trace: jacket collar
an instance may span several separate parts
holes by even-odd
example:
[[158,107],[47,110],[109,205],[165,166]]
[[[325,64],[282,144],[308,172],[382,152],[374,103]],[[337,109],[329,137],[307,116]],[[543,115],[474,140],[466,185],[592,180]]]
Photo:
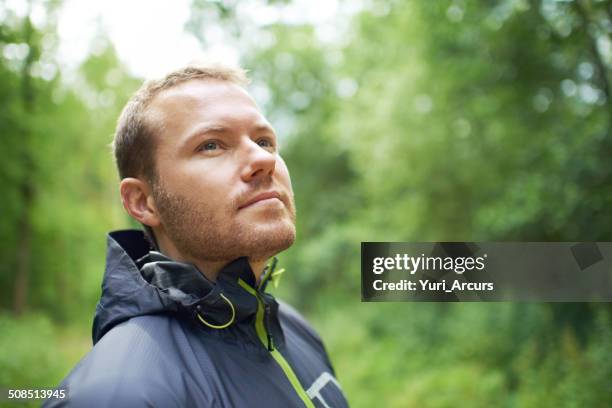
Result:
[[215,328],[234,322],[239,323],[251,318],[255,315],[258,305],[257,298],[242,287],[239,282],[241,280],[257,291],[255,276],[246,257],[239,258],[226,265],[219,273],[216,282],[210,281],[192,264],[175,261],[156,251],[152,251],[136,261],[142,275],[147,282],[157,288],[167,297],[177,304],[182,311],[192,315],[199,314],[198,320]]
[[[246,258],[238,258],[224,267],[219,274],[216,282],[211,282],[193,265],[175,261],[154,250],[145,238],[142,230],[123,230],[110,233],[107,238],[107,249],[106,268],[102,284],[102,294],[97,306],[92,329],[94,345],[111,329],[122,322],[137,316],[168,313],[183,315],[190,321],[208,330],[212,330],[221,336],[237,336],[239,332],[250,332],[259,306],[258,297],[265,306],[268,330],[274,334],[276,343],[284,343],[283,332],[278,319],[278,304],[272,296],[264,292],[266,284],[274,278],[275,261],[264,270],[260,284],[256,285],[255,277]],[[219,328],[236,328],[237,330],[213,330]],[[258,342],[256,334],[253,339]]]

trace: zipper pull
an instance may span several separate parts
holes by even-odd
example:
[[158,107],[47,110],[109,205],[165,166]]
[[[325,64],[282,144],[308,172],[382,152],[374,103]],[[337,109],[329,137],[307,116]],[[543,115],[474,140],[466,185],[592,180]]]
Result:
[[264,308],[264,323],[266,331],[267,337],[268,347],[268,351],[273,351],[274,349],[273,341],[273,337],[271,333],[270,332],[270,306],[269,304],[264,302],[265,307]]

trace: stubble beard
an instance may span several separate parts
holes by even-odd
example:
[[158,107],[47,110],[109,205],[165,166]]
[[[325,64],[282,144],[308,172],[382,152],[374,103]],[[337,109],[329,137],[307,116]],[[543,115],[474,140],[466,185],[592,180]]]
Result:
[[295,209],[293,198],[289,196],[289,215],[264,224],[248,223],[237,219],[236,214],[231,212],[232,206],[222,209],[212,207],[204,200],[194,200],[187,197],[172,193],[158,183],[153,184],[153,196],[159,212],[161,221],[168,237],[182,255],[193,259],[216,262],[221,261],[230,261],[246,255],[251,261],[262,261],[290,247],[295,240]]

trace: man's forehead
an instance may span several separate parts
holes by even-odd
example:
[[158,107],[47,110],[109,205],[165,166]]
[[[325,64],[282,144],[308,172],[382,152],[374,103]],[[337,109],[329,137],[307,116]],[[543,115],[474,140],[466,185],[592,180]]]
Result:
[[249,103],[256,106],[255,102],[245,89],[234,83],[227,81],[216,79],[206,78],[204,79],[192,79],[163,90],[158,93],[153,99],[150,106],[161,107],[166,107],[169,105],[180,104],[197,105],[219,103],[229,99],[245,103]]
[[159,93],[152,101],[147,110],[147,122],[155,129],[158,136],[172,134],[175,142],[186,138],[195,133],[202,133],[209,127],[213,130],[229,132],[236,129],[235,126],[246,127],[254,131],[268,130],[274,133],[273,128],[261,112],[252,97],[240,86],[231,82],[213,79],[197,79],[187,81]]
[[204,119],[216,121],[239,114],[243,115],[247,114],[255,121],[267,122],[254,100],[243,87],[228,81],[213,79],[193,79],[164,90],[154,97],[147,109],[147,121],[156,128],[166,128],[183,125],[190,122]]

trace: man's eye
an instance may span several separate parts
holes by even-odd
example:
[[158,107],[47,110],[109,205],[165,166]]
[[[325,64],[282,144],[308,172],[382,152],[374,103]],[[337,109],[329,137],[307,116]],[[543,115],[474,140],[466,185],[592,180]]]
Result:
[[202,145],[201,144],[200,150],[208,151],[212,150],[216,150],[219,146],[217,142],[213,142],[211,141],[212,142],[207,142]]
[[264,148],[267,148],[274,147],[273,143],[270,140],[266,139],[261,139],[257,141],[257,143],[258,145]]

